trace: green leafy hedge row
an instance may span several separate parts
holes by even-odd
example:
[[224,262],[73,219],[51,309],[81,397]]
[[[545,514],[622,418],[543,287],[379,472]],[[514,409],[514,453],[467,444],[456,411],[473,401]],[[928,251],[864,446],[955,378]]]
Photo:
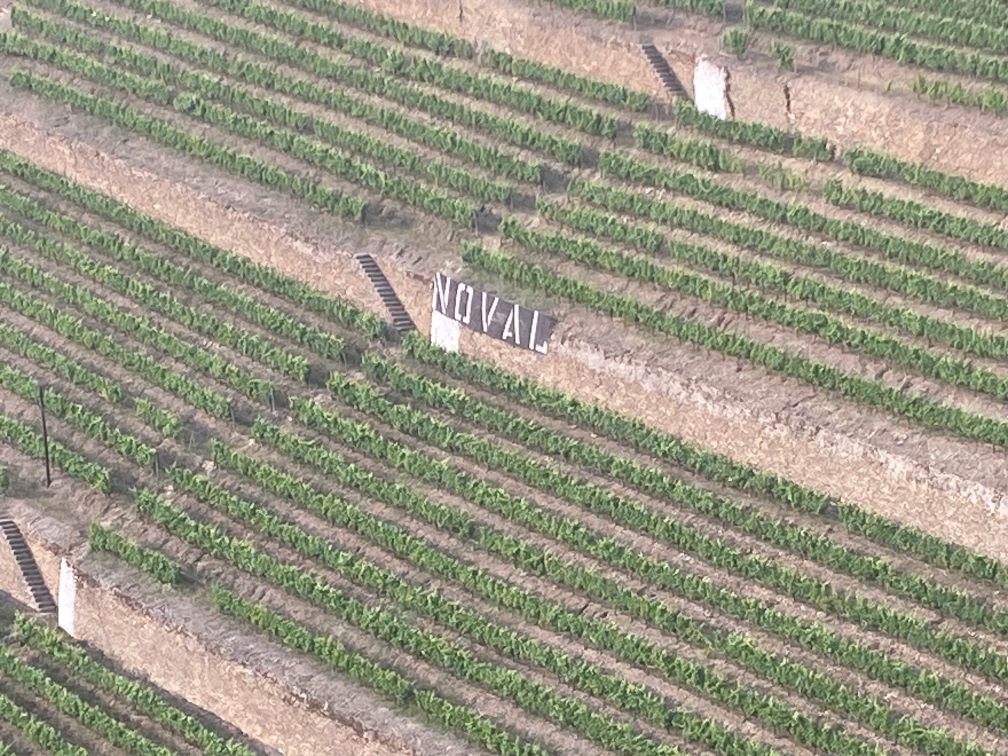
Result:
[[[935,633],[928,623],[912,613],[896,610],[835,589],[830,581],[814,579],[795,568],[780,565],[776,560],[734,548],[672,518],[655,513],[638,502],[619,496],[564,472],[546,462],[502,449],[487,439],[461,432],[405,405],[395,405],[355,381],[332,374],[328,386],[341,401],[376,416],[393,427],[454,454],[462,454],[482,465],[495,467],[533,487],[664,542],[678,550],[690,551],[714,566],[730,570],[820,609],[936,653],[967,668],[1002,679],[1008,678],[1008,657],[967,637],[953,633]],[[985,617],[981,622],[1000,632],[1006,625],[1006,615],[988,615],[986,607],[955,591],[944,592],[941,586],[895,575],[892,582],[925,602],[948,607],[952,613],[962,612],[964,617]],[[838,556],[829,540],[763,517],[755,512],[742,512],[739,521],[761,537],[826,559]],[[689,498],[689,488],[658,476],[659,482],[653,481],[648,493],[676,498]],[[691,504],[701,509],[712,508],[722,516],[730,515],[734,504],[693,491]],[[847,561],[851,572],[881,575],[870,560],[860,560],[848,554]],[[641,475],[635,474],[632,479],[637,487],[643,486]],[[303,413],[308,412],[303,402],[296,403]]]
[[48,657],[61,666],[127,703],[136,710],[172,730],[210,756],[252,756],[253,750],[233,738],[222,738],[197,720],[169,703],[150,686],[139,681],[116,673],[87,653],[84,648],[71,642],[58,631],[18,613],[15,617],[16,639]]
[[42,748],[47,753],[57,756],[88,756],[88,752],[85,748],[69,743],[58,730],[51,725],[20,706],[0,691],[0,721],[8,722],[19,732]]
[[[754,623],[775,634],[831,656],[896,685],[909,688],[937,703],[951,705],[985,721],[1008,723],[1008,710],[931,674],[925,683],[918,670],[900,665],[894,667],[886,656],[840,636],[827,626],[806,623],[753,599],[745,599],[700,577],[679,571],[667,562],[648,557],[614,539],[546,511],[429,456],[377,435],[373,429],[299,400],[294,404],[299,420],[338,439],[341,443],[442,487],[527,528],[531,528],[654,585]],[[660,601],[598,576],[597,572],[566,563],[532,546],[489,538],[486,529],[477,530],[480,546],[513,562],[524,571],[531,571],[637,616],[647,623],[678,635],[689,642],[727,655],[760,675],[814,696],[882,730],[895,733],[882,707],[872,702],[870,715],[832,682],[812,674],[801,665],[773,658],[743,635],[726,638],[719,631],[697,625]],[[289,455],[341,479],[344,461],[308,439],[275,428],[259,427],[257,437],[280,448]],[[706,543],[706,555],[722,566],[739,565],[739,555],[696,533],[691,547]],[[635,663],[659,666],[657,662],[636,658]],[[437,522],[440,528],[453,519],[446,516]]]
[[809,15],[889,31],[908,36],[928,38],[944,45],[978,49],[1002,54],[1008,51],[1008,30],[1001,26],[987,23],[987,14],[959,17],[944,10],[932,9],[908,10],[903,4],[893,5],[880,0],[774,0],[772,5]]
[[86,327],[80,319],[26,293],[13,288],[6,281],[0,281],[0,302],[24,316],[50,328],[65,338],[112,360],[120,365],[214,416],[225,418],[231,418],[231,404],[227,398],[179,373],[167,369],[160,360],[135,348],[123,346],[110,336]]
[[[676,747],[659,744],[630,725],[595,711],[579,700],[567,697],[515,669],[483,660],[465,645],[428,631],[380,606],[365,603],[339,590],[319,575],[274,558],[247,541],[229,536],[216,526],[196,519],[144,489],[135,500],[140,511],[176,536],[250,574],[268,580],[292,595],[314,604],[333,616],[414,657],[441,668],[457,678],[491,691],[535,715],[541,716],[563,727],[568,727],[605,748],[616,752],[669,756],[681,753]],[[281,525],[287,540],[294,548],[336,565],[342,552],[329,541],[295,527]],[[271,529],[276,524],[271,514],[255,505],[236,498],[209,493],[212,503],[230,515],[248,519]]]
[[909,163],[866,148],[854,147],[846,150],[841,158],[851,171],[858,174],[899,181],[931,190],[951,198],[989,209],[1008,211],[1008,189],[996,185],[977,182],[958,175],[944,173],[920,164]]
[[161,582],[173,586],[179,582],[181,569],[178,564],[158,551],[142,547],[135,542],[103,526],[96,522],[92,522],[89,528],[89,544],[93,550],[114,554],[127,563],[148,573]]
[[549,2],[577,11],[584,12],[606,19],[622,21],[630,21],[635,17],[636,9],[634,0],[549,0]]
[[1008,423],[935,401],[923,396],[909,394],[878,382],[849,374],[835,367],[790,353],[772,345],[753,341],[744,336],[720,330],[693,319],[666,314],[624,295],[601,291],[578,281],[561,276],[540,266],[527,264],[508,254],[489,252],[475,243],[463,246],[463,261],[502,276],[506,279],[555,296],[559,296],[595,310],[731,357],[743,358],[763,368],[839,394],[860,403],[888,411],[922,426],[999,446],[1008,446]]
[[[477,208],[469,201],[452,196],[407,177],[402,177],[296,133],[223,107],[196,95],[185,93],[176,95],[175,90],[158,81],[138,76],[73,53],[15,35],[8,35],[7,51],[47,62],[62,69],[164,106],[235,134],[258,142],[329,172],[336,176],[377,192],[383,196],[418,207],[467,227],[473,223]],[[74,87],[55,85],[49,78],[44,94],[55,91],[66,92],[70,102],[106,102],[118,108],[116,104],[82,93]],[[147,117],[139,115],[140,121],[119,123],[133,129]],[[11,82],[22,81],[21,72],[16,72]],[[107,116],[105,111],[95,113]],[[29,76],[37,81],[39,77]]]
[[645,123],[639,123],[634,126],[634,139],[637,146],[643,149],[709,170],[716,171],[743,173],[745,168],[745,162],[728,154],[712,143],[680,137],[673,133]]
[[881,30],[875,25],[871,28],[841,20],[803,14],[780,7],[758,5],[750,3],[747,7],[747,21],[752,27],[827,44],[833,44],[860,52],[891,58],[897,62],[936,70],[1008,82],[1008,59],[976,51],[923,42],[900,33],[893,33]]
[[[51,387],[46,387],[42,392],[47,411],[91,438],[107,446],[128,459],[144,467],[154,467],[157,457],[155,449],[133,436],[110,424],[102,417],[92,412],[82,405],[67,398]],[[33,377],[10,365],[0,365],[0,387],[30,402],[39,400],[39,384]]]
[[[111,493],[111,474],[108,468],[87,460],[76,452],[64,446],[57,441],[49,439],[49,453],[51,462],[71,476],[79,479],[103,493]],[[27,425],[6,415],[0,415],[0,440],[6,441],[27,455],[39,460],[44,459],[45,448],[42,435]]]
[[[596,136],[615,137],[620,122],[617,118],[567,100],[560,100],[544,96],[530,88],[498,77],[472,73],[463,68],[442,63],[432,58],[413,56],[363,38],[346,35],[326,25],[315,23],[306,16],[243,0],[206,0],[209,4],[244,18],[340,51],[373,64],[394,75],[485,100]],[[149,4],[163,3],[167,0],[143,0]]]
[[985,262],[973,262],[956,250],[920,242],[881,232],[855,221],[831,218],[802,205],[776,201],[750,191],[738,190],[711,180],[644,162],[611,151],[601,153],[598,166],[606,174],[660,188],[667,189],[729,209],[747,212],[762,218],[872,250],[898,262],[950,272],[983,283],[992,283],[1008,287],[1008,268]]
[[540,198],[536,207],[541,216],[597,238],[609,238],[655,255],[666,254],[675,260],[705,269],[724,279],[745,282],[830,311],[854,316],[903,330],[911,335],[942,343],[981,357],[1008,359],[1008,337],[918,312],[908,308],[886,303],[853,289],[790,271],[779,265],[719,251],[713,248],[669,239],[655,229],[590,208],[571,204],[563,204]]
[[[1008,249],[1008,234],[995,223],[979,221],[969,217],[955,215],[917,201],[888,196],[882,192],[856,187],[845,186],[839,179],[830,178],[824,188],[824,197],[831,204],[894,220],[911,227],[934,231],[954,239],[987,246]],[[1002,278],[1008,278],[1008,266],[1001,266]]]
[[[296,380],[302,380],[310,367],[306,358],[275,346],[268,340],[223,319],[182,303],[169,292],[130,275],[59,240],[39,235],[24,226],[0,221],[0,232],[86,277],[142,304],[145,308],[171,317],[196,332],[230,347]],[[67,215],[46,210],[32,200],[24,202],[24,216],[48,229],[67,234],[156,275],[174,286],[189,288],[259,324],[278,332],[281,337],[295,341],[307,341],[325,351],[327,357],[340,358],[343,343],[327,334],[321,334],[315,339],[293,320],[243,294],[206,280],[170,262],[163,257],[124,241],[119,237],[86,225]],[[75,291],[53,277],[30,274],[40,286],[72,303],[84,307],[89,313],[126,331],[143,342],[161,349],[255,398],[267,398],[272,392],[271,384],[226,360],[167,331],[148,318],[135,315],[83,289]],[[0,188],[0,205],[8,199]],[[175,270],[184,272],[173,277]]]
[[[254,95],[230,82],[172,63],[167,63],[139,51],[109,43],[88,33],[21,11],[13,19],[19,30],[29,29],[62,46],[69,46],[80,52],[175,87],[192,91],[216,103],[225,104],[297,132],[310,134],[328,143],[430,178],[436,182],[484,201],[508,202],[513,190],[512,185],[485,178],[426,157],[408,148],[392,145],[388,141],[290,108],[282,103]],[[183,47],[204,68],[211,61],[217,62],[216,73],[222,69],[238,72],[238,78],[288,94],[297,94],[330,108],[334,104],[356,116],[371,116],[370,120],[402,126],[397,130],[429,137],[439,145],[457,145],[459,138],[447,139],[448,129],[431,129],[394,111],[381,110],[361,100],[345,102],[346,96],[306,81],[290,79],[261,65],[236,62],[218,51],[189,44],[174,36],[162,33],[149,35],[176,49]],[[464,155],[477,157],[489,151],[481,145],[466,142]],[[105,26],[132,27],[137,25],[111,22]],[[490,163],[496,169],[502,162],[497,158]],[[170,94],[166,90],[164,97],[166,103]],[[537,169],[533,180],[540,180]]]
[[213,599],[218,609],[227,615],[243,621],[290,648],[314,656],[340,673],[404,707],[420,711],[428,719],[462,736],[493,753],[503,756],[547,756],[545,749],[508,732],[470,707],[445,698],[422,684],[350,650],[335,636],[317,634],[304,625],[285,617],[262,605],[246,601],[227,589],[216,586],[213,591]]
[[[827,269],[854,283],[863,283],[909,296],[925,303],[968,310],[987,317],[1008,321],[1008,300],[975,287],[941,279],[932,275],[839,251],[828,246],[795,240],[755,227],[724,220],[714,214],[701,212],[675,203],[654,199],[641,193],[589,181],[575,181],[570,188],[572,193],[594,205],[614,211],[712,236],[748,249],[812,267]],[[963,277],[1001,278],[1002,268],[984,263],[967,263],[970,272],[959,264],[956,257],[949,257],[950,265]],[[950,256],[961,255],[950,250]]]
[[533,81],[562,89],[586,98],[597,100],[633,112],[642,112],[647,110],[651,100],[650,96],[642,92],[627,89],[623,86],[584,77],[535,61],[515,57],[507,53],[487,48],[482,50],[478,58],[479,62],[508,75]]
[[[83,287],[73,284],[37,268],[25,259],[28,255],[16,257],[9,253],[0,259],[0,265],[7,273],[32,286],[60,298],[65,305],[78,307],[91,316],[124,332],[141,343],[169,354],[190,366],[219,379],[253,397],[268,397],[271,392],[271,385],[206,350],[166,330],[148,318],[136,315]],[[72,270],[93,271],[92,279],[100,281],[104,269],[111,282],[121,282],[124,292],[130,292],[141,305],[153,307],[153,298],[165,294],[159,291],[149,296],[151,301],[135,293],[146,289],[145,285],[109,266],[105,266],[61,242],[53,241],[47,237],[32,237],[34,232],[27,232],[26,237],[34,250],[56,261],[80,265]],[[212,323],[213,316],[205,315],[203,323]]]
[[[417,403],[455,414],[495,434],[510,438],[518,444],[589,469],[609,480],[619,481],[629,487],[716,519],[763,541],[861,581],[874,583],[939,612],[1000,634],[1008,634],[1008,613],[994,609],[965,591],[940,584],[925,577],[903,572],[887,559],[869,556],[845,547],[814,531],[768,515],[673,478],[659,470],[551,430],[532,420],[472,398],[463,391],[413,373],[373,353],[365,353],[364,367],[370,377],[408,397],[412,407]],[[353,400],[370,389],[354,386]],[[550,490],[563,491],[558,477]],[[417,423],[435,424],[419,418]],[[639,520],[645,519],[641,508]]]
[[[563,163],[577,166],[581,157],[581,146],[575,141],[556,136],[508,117],[503,117],[444,98],[371,69],[354,66],[316,53],[312,50],[274,35],[257,32],[175,6],[146,0],[119,0],[127,7],[259,56],[300,69],[308,73],[426,113],[431,116],[460,124],[522,148],[540,151]],[[32,4],[64,15],[78,22],[105,29],[177,55],[184,55],[189,48],[183,44],[172,44],[172,34],[165,34],[122,18],[106,16],[71,0],[27,0]]]
[[818,515],[837,519],[849,531],[943,569],[953,570],[967,577],[988,581],[1002,587],[1008,587],[1008,566],[968,549],[839,501],[788,480],[705,450],[647,425],[641,421],[583,401],[488,364],[442,350],[418,334],[410,334],[401,342],[405,354],[418,362],[468,383],[480,385],[513,402],[572,423],[661,459],[686,468],[727,487],[769,498],[783,506]]
[[51,679],[43,669],[31,665],[19,658],[10,648],[0,647],[0,672],[10,680],[20,684],[48,702],[62,713],[78,721],[99,735],[102,740],[129,753],[139,756],[172,756],[170,750],[151,741],[139,732],[116,719],[100,707],[85,701],[77,694]]
[[173,413],[158,406],[149,400],[137,397],[134,401],[134,412],[139,419],[154,429],[162,436],[166,438],[174,438],[182,428],[181,420]]
[[50,371],[73,384],[92,392],[110,402],[121,402],[124,397],[124,391],[119,383],[97,373],[5,323],[0,323],[0,345]]
[[239,279],[249,285],[279,296],[330,319],[339,326],[348,328],[370,339],[382,338],[386,333],[383,321],[370,313],[360,310],[342,299],[327,295],[305,284],[278,273],[271,267],[257,263],[244,256],[216,247],[169,224],[147,216],[105,195],[87,188],[63,176],[45,170],[0,149],[0,169],[26,181],[45,191],[53,192],[88,210],[108,219],[123,227],[163,244],[185,257],[207,264]]
[[[646,557],[619,541],[529,503],[441,461],[378,435],[369,425],[354,422],[321,408],[317,403],[291,399],[300,422],[337,438],[340,442],[455,493],[526,528],[532,528],[618,569],[627,570],[649,583],[672,590],[683,590],[678,584],[702,583],[708,593],[713,588],[708,581],[684,575],[664,561]],[[645,596],[581,566],[514,538],[502,537],[482,528],[477,530],[480,546],[528,570],[627,612],[690,643],[729,656],[757,674],[816,697],[842,709],[853,711],[847,689],[799,664],[790,663],[757,646],[749,638],[729,635],[684,616],[659,600]],[[833,751],[861,752],[865,744],[841,732],[829,733],[813,725],[802,715],[787,715],[788,705],[733,684],[716,672],[679,658],[646,642],[597,622],[587,626],[586,640],[611,650],[635,664],[658,669],[677,683],[696,686],[700,679],[703,693],[729,705],[740,707],[747,717],[756,717],[801,742]],[[261,425],[257,437],[279,446],[287,455],[339,476],[339,455],[332,455],[307,439],[279,429]],[[874,701],[873,725],[887,720]],[[580,633],[581,623],[563,629]]]
[[[63,84],[52,78],[18,70],[11,73],[10,84],[16,88],[32,92],[51,100],[74,106],[82,111],[109,121],[130,131],[135,131],[183,154],[202,159],[237,175],[289,193],[337,215],[359,221],[363,221],[366,205],[364,201],[266,163],[239,151],[216,143],[174,126],[163,120],[142,114],[121,102],[88,94],[75,87]],[[24,43],[10,34],[0,36],[0,51],[15,53]]]
[[835,156],[835,147],[824,138],[806,136],[778,129],[761,123],[730,120],[725,120],[698,110],[692,101],[685,99],[677,99],[674,104],[676,121],[680,124],[703,132],[730,142],[751,146],[766,151],[824,162],[831,162]]
[[[670,703],[647,687],[630,682],[587,661],[576,662],[567,654],[515,630],[498,626],[485,616],[431,589],[419,589],[361,557],[326,547],[321,539],[298,535],[297,550],[318,560],[410,611],[423,614],[515,660],[542,667],[566,683],[606,700],[630,713],[709,746],[730,742],[741,752],[765,752],[710,720]],[[366,514],[358,507],[332,495],[324,495],[299,478],[216,442],[213,459],[223,468],[238,471],[272,495],[282,497],[321,516],[339,527],[348,527],[423,570],[451,580],[534,623],[601,643],[603,638],[621,635],[615,626],[586,619],[550,601],[494,577],[481,568],[463,563],[426,541],[413,536],[400,527]],[[181,488],[214,505],[225,505],[229,513],[253,513],[256,508],[202,477],[175,470],[173,477]],[[408,511],[442,527],[445,507],[410,491],[386,483],[384,491],[401,490],[395,505],[412,504]],[[254,525],[275,538],[291,542],[293,530],[272,514],[262,513],[256,516]],[[255,434],[273,443],[288,444],[295,438],[259,418]],[[353,476],[366,487],[383,487],[373,476],[343,461],[343,477]],[[300,443],[297,451],[313,456],[315,464],[339,464],[339,456],[317,446],[314,454]],[[457,513],[448,518],[464,521],[471,534],[481,527]],[[486,537],[499,539],[503,534],[489,530]]]
[[373,12],[361,6],[335,0],[285,0],[285,4],[297,6],[312,11],[325,14],[339,23],[352,25],[395,40],[407,46],[421,48],[440,55],[468,58],[473,58],[477,53],[472,44],[455,36],[442,32],[425,29]]
[[1008,113],[1008,92],[990,87],[986,87],[982,89],[972,88],[966,88],[959,82],[929,79],[919,75],[914,81],[913,90],[916,94],[924,95],[932,100],[978,108],[983,111],[995,113],[1001,115]]
[[903,342],[885,333],[853,325],[826,313],[793,306],[741,287],[694,273],[688,269],[661,265],[645,257],[622,253],[585,238],[531,229],[510,215],[502,220],[498,229],[504,237],[530,250],[556,255],[594,268],[678,292],[803,333],[811,334],[832,345],[840,345],[891,362],[946,383],[986,394],[998,399],[1008,399],[1008,379],[968,361]]

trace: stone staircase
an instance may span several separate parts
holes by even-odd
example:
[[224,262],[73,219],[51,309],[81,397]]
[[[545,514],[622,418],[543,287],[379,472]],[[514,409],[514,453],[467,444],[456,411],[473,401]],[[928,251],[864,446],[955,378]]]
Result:
[[669,65],[667,60],[653,44],[642,44],[641,49],[653,69],[666,90],[672,98],[690,99],[689,95],[683,85]]
[[393,328],[401,335],[416,330],[416,327],[388,280],[374,259],[370,254],[360,253],[355,258],[371,282],[390,315],[392,319]]
[[46,585],[36,562],[18,526],[11,519],[0,519],[0,531],[11,551],[32,596],[38,611],[44,613],[55,613],[57,607]]

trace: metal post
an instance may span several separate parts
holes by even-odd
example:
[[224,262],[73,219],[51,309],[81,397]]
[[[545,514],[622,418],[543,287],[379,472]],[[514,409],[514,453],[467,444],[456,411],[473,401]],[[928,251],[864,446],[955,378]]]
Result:
[[50,458],[44,395],[44,389],[42,385],[38,383],[38,398],[41,414],[45,463],[46,479],[46,488],[50,487],[51,483],[51,473]]

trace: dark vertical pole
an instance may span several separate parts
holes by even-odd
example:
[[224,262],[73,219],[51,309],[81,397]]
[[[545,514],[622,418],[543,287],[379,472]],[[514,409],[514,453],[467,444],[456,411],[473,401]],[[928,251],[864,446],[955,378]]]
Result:
[[40,383],[38,386],[39,392],[38,399],[41,412],[41,417],[43,437],[46,476],[46,483],[47,489],[51,484],[51,475],[50,458],[47,429],[44,394],[44,388]]

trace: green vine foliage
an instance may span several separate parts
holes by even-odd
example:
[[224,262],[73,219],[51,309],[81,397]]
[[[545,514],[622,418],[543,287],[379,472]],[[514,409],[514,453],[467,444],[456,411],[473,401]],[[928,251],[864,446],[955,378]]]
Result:
[[920,425],[999,446],[1008,446],[1008,423],[935,401],[923,396],[913,395],[871,380],[848,374],[835,367],[790,353],[771,345],[711,327],[692,319],[663,313],[624,295],[601,291],[573,279],[556,274],[540,266],[524,263],[507,254],[490,252],[478,245],[466,243],[463,249],[463,260],[519,284],[556,296],[562,297],[600,312],[729,356],[744,358],[761,367],[837,393],[860,403],[886,410]]
[[933,191],[953,199],[994,210],[1008,211],[1008,189],[991,184],[976,182],[960,176],[941,172],[919,164],[909,163],[866,148],[848,148],[843,155],[843,161],[852,172],[863,175],[898,181]]
[[176,585],[180,579],[181,569],[177,563],[155,550],[142,547],[135,542],[93,521],[89,528],[89,544],[93,550],[113,554],[129,564],[151,575],[160,582],[170,585]]

